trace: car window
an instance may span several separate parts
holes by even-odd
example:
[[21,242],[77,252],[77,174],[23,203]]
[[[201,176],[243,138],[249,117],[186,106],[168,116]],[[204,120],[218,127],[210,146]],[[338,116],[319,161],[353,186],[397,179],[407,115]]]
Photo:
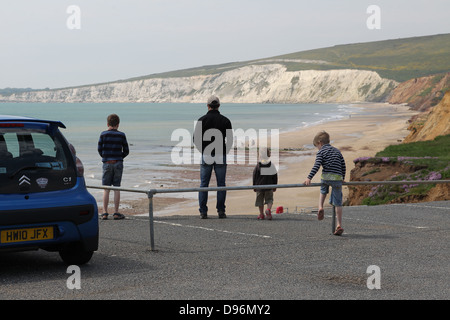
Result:
[[[40,192],[54,190],[58,190],[72,187],[73,183],[76,179],[76,169],[74,163],[73,157],[65,140],[58,130],[57,134],[50,135],[44,130],[36,130],[21,128],[0,128],[0,193],[29,192]],[[24,175],[29,179],[26,183],[20,180]]]
[[[65,169],[67,166],[67,160],[59,140],[55,140],[47,134],[41,133],[31,133],[9,132],[7,133],[0,134],[4,139],[0,138],[0,144],[4,144],[0,148],[1,157],[5,160],[11,159],[15,159],[16,166],[27,164],[31,166],[44,166],[51,167],[55,169]],[[9,165],[13,165],[12,161]],[[14,165],[9,167],[14,167]]]

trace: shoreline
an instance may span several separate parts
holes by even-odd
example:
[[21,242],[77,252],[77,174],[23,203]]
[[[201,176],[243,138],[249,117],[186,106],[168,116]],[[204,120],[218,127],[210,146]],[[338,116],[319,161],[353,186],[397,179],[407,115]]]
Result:
[[[317,150],[312,145],[313,138],[317,132],[324,130],[330,134],[331,144],[341,151],[346,162],[347,170],[345,181],[349,181],[350,173],[354,166],[353,159],[364,156],[372,156],[392,144],[399,144],[408,134],[408,120],[419,112],[410,110],[408,106],[383,103],[355,103],[350,105],[362,109],[358,113],[350,115],[347,119],[335,120],[279,134],[279,146],[280,150],[279,159],[279,184],[290,184],[303,183],[310,171],[314,163]],[[170,194],[155,194],[153,203],[155,216],[182,215],[198,215],[198,208],[197,193],[179,193],[176,197]],[[273,211],[280,205],[291,212],[296,208],[303,210],[310,210],[317,207],[319,192],[317,187],[309,188],[283,188],[274,193]],[[227,215],[258,214],[258,209],[254,206],[255,196],[253,190],[227,191],[226,208]],[[250,185],[254,165],[229,165],[227,171],[227,186]],[[121,200],[121,212],[127,215],[148,215],[148,199],[144,196],[142,200]],[[199,171],[197,165],[189,165],[181,172],[184,182],[178,184],[177,188],[190,188],[199,186]],[[209,211],[208,215],[213,218],[217,217],[215,207],[215,192],[210,192],[208,201]],[[320,182],[320,169],[311,182]],[[348,196],[348,190],[345,186],[343,192],[344,202]],[[213,174],[210,186],[215,186],[215,179]],[[103,211],[99,204],[99,213]]]

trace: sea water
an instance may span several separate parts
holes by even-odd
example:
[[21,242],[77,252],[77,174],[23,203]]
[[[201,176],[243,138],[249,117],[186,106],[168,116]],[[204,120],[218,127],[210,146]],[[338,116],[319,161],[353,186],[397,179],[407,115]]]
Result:
[[[78,156],[83,162],[87,185],[101,185],[102,169],[101,159],[97,151],[97,145],[100,132],[107,129],[106,119],[109,114],[117,113],[121,120],[119,130],[125,132],[130,148],[130,154],[125,160],[122,187],[145,189],[169,187],[164,181],[183,178],[178,172],[183,169],[183,165],[174,165],[171,155],[172,149],[180,142],[177,138],[172,142],[172,134],[177,128],[193,134],[195,121],[207,112],[206,104],[156,103],[0,103],[0,114],[23,116],[62,121],[67,129],[61,129],[68,141],[74,145]],[[219,111],[231,120],[234,129],[255,130],[267,129],[269,134],[274,128],[281,133],[295,130],[313,125],[345,118],[352,114],[359,113],[361,109],[350,105],[334,104],[233,104],[223,103]],[[92,194],[100,194],[101,190],[91,189]],[[133,196],[129,194],[121,197]]]

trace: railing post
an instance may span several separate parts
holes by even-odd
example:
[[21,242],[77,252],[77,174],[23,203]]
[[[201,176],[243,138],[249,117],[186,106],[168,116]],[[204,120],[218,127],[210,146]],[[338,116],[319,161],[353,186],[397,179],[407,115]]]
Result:
[[334,204],[332,207],[332,235],[335,232],[336,228],[336,210]]
[[156,193],[155,190],[151,190],[146,194],[148,195],[149,203],[149,219],[150,235],[150,239],[151,251],[155,251],[154,238],[154,230],[153,211],[153,195]]

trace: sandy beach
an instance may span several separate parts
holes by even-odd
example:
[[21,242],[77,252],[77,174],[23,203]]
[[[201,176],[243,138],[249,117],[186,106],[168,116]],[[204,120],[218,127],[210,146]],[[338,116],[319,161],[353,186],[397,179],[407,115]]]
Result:
[[[279,141],[280,150],[279,159],[279,184],[294,184],[303,183],[312,168],[317,150],[312,145],[313,138],[317,132],[324,130],[330,134],[331,144],[341,150],[346,162],[347,172],[345,180],[349,182],[350,172],[354,166],[353,160],[362,156],[372,156],[389,145],[400,143],[408,133],[408,120],[417,113],[402,105],[392,105],[381,103],[372,104],[354,104],[353,106],[364,108],[362,112],[352,115],[347,118],[301,129],[296,131],[280,134]],[[302,209],[308,211],[317,207],[319,192],[317,186],[308,188],[286,188],[278,189],[274,195],[274,208],[282,206],[290,212]],[[154,215],[198,215],[198,208],[197,193],[183,193],[175,196],[171,194],[155,194],[154,199]],[[258,209],[254,206],[255,198],[255,193],[251,190],[227,191],[226,210],[227,215],[257,214]],[[234,164],[228,166],[227,177],[227,186],[244,185],[252,185],[251,177],[254,165],[240,165]],[[144,195],[142,200],[130,201],[122,201],[122,210],[123,214],[148,214],[148,200]],[[193,165],[186,168],[182,177],[185,182],[178,188],[199,187],[199,170]],[[215,207],[215,192],[210,192],[208,204],[210,217],[217,217]],[[313,184],[320,182],[320,172],[312,179]],[[348,190],[344,186],[344,202],[348,195]],[[215,178],[213,177],[209,186],[215,186]]]

